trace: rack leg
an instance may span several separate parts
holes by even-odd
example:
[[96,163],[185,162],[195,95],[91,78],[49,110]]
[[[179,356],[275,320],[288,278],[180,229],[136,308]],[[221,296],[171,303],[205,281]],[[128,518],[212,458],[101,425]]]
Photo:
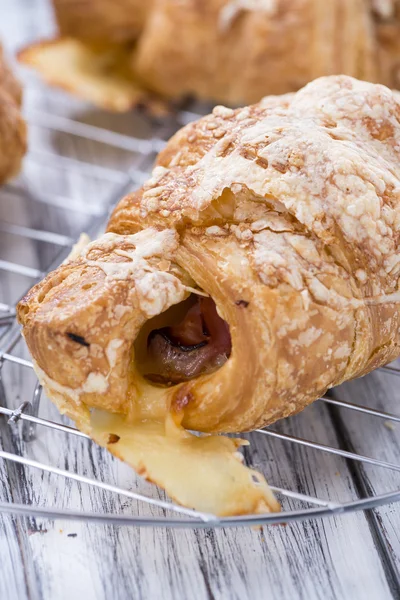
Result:
[[[24,411],[33,416],[37,417],[38,415],[40,404],[41,399],[42,387],[38,381],[33,392],[32,402],[26,404],[28,405]],[[28,421],[24,421],[22,425],[22,437],[25,442],[29,442],[33,441],[36,437],[36,424]]]

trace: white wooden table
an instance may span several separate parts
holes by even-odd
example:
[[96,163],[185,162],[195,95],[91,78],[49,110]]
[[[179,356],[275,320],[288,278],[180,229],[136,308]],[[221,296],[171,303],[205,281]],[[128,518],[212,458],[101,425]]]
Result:
[[[195,530],[143,529],[40,519],[22,519],[0,514],[0,600],[56,600],[80,597],[86,600],[151,599],[185,599],[382,600],[400,597],[400,503],[372,511],[257,529]],[[61,93],[47,90],[29,72],[19,71],[26,83],[25,109],[31,123],[29,155],[20,179],[0,191],[0,259],[27,266],[23,274],[0,269],[0,303],[14,303],[34,280],[35,270],[46,270],[68,240],[55,236],[47,241],[27,240],[15,226],[49,232],[74,238],[80,230],[87,229],[112,191],[122,184],[128,167],[147,169],[152,159],[34,125],[46,113],[73,118],[129,135],[149,137],[152,124],[141,115],[107,116]],[[369,467],[329,454],[254,434],[248,461],[262,469],[272,484],[335,502],[400,489],[400,474],[393,470]],[[399,431],[384,420],[317,402],[302,414],[274,426],[279,431],[400,464]],[[35,442],[23,443],[19,426],[11,427],[0,416],[0,448],[150,495],[163,498],[162,492],[135,477],[130,470],[90,442],[40,428]],[[77,483],[0,460],[0,500],[120,514],[163,515],[160,511]],[[46,0],[0,0],[0,35],[10,53],[27,42],[52,33],[51,12]],[[380,372],[342,387],[336,394],[342,399],[399,414],[399,378]],[[0,393],[0,403],[13,408],[32,397],[35,379],[30,369],[5,363],[2,372],[5,396]],[[54,164],[48,150],[74,159],[111,168],[96,178]],[[44,397],[39,414],[59,421],[56,410]],[[165,138],[174,129],[170,120],[157,128]],[[27,358],[26,350],[22,346],[14,351]],[[298,506],[295,501],[285,500],[288,509]]]

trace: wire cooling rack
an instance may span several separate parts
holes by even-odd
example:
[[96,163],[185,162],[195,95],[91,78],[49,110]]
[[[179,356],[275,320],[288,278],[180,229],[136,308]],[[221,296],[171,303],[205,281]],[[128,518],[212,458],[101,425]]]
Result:
[[[86,177],[89,183],[92,178],[103,181],[108,191],[101,205],[86,203],[78,199],[46,193],[46,187],[32,195],[28,185],[9,184],[0,192],[0,204],[2,195],[15,195],[16,199],[29,195],[33,211],[37,202],[53,207],[61,207],[71,213],[84,213],[88,219],[84,230],[95,236],[106,221],[109,211],[124,193],[132,190],[144,181],[155,155],[164,145],[165,124],[158,122],[151,125],[151,136],[146,139],[123,134],[42,110],[29,110],[26,115],[29,126],[39,128],[43,135],[70,136],[128,152],[135,156],[135,166],[123,171],[107,165],[99,165],[62,155],[51,145],[46,149],[30,153],[27,159],[51,168],[56,172],[65,170]],[[147,516],[119,514],[112,512],[98,513],[0,501],[0,512],[23,516],[82,520],[124,525],[183,527],[222,527],[281,523],[374,508],[400,499],[400,488],[388,493],[339,502],[317,498],[295,489],[272,488],[282,500],[293,499],[306,505],[303,509],[285,510],[278,514],[254,515],[220,518],[181,507],[161,498],[148,496],[67,470],[32,460],[25,455],[3,451],[0,438],[0,460],[49,473],[54,477],[65,478],[162,509],[163,516]],[[70,425],[38,416],[41,399],[41,386],[36,382],[30,397],[24,399],[17,408],[9,408],[6,403],[7,391],[3,385],[2,373],[7,364],[17,365],[22,380],[32,368],[32,363],[15,351],[22,339],[15,318],[16,297],[11,303],[0,302],[0,415],[6,418],[11,427],[21,421],[23,441],[34,445],[40,437],[40,428],[50,428],[77,438],[88,437]],[[22,247],[32,241],[51,243],[57,250],[43,270],[2,256],[2,248],[0,243],[0,278],[6,274],[20,275],[29,279],[29,287],[63,260],[79,236],[80,230],[70,235],[0,220],[0,240],[8,235],[17,236]],[[344,459],[400,472],[400,465],[332,446],[280,432],[272,427],[252,432],[251,436],[262,436],[338,456]],[[324,397],[318,401],[390,422],[400,422],[400,415],[344,401],[335,397]],[[174,122],[179,126],[199,116],[196,112],[180,111]],[[400,376],[400,370],[394,366],[387,366],[382,369],[388,376]]]

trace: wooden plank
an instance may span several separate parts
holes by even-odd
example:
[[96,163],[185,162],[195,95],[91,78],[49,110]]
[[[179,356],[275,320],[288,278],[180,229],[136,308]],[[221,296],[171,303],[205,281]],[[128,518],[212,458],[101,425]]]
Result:
[[[0,516],[0,563],[1,567],[0,588],[0,598],[21,598],[21,600],[28,599],[29,595],[24,569],[22,567],[24,562],[20,544],[19,543],[21,526],[19,521],[10,516]],[[12,495],[10,487],[9,475],[6,463],[0,460],[0,501],[12,502]],[[0,422],[0,448],[3,444],[3,433],[4,423]],[[4,395],[2,386],[0,382],[0,406],[4,401]]]
[[[83,588],[88,598],[106,598],[119,589],[122,598],[129,588],[135,598],[158,597],[162,592],[164,598],[188,597],[190,591],[196,588],[199,597],[263,598],[266,590],[272,590],[276,598],[344,598],[349,584],[353,598],[364,598],[366,591],[373,592],[372,598],[390,598],[390,592],[382,565],[364,514],[266,528],[262,532],[247,529],[220,531],[191,531],[143,530],[58,522],[53,524],[39,520],[46,533],[32,535],[25,540],[32,554],[36,576],[41,582],[43,598],[69,597]],[[263,469],[273,483],[336,501],[354,497],[354,489],[350,475],[342,460],[275,440],[267,440],[253,434],[251,438],[254,465]],[[91,443],[45,429],[40,432],[37,442],[20,447],[24,454],[43,462],[70,469],[157,497],[158,491],[148,484],[132,477],[131,471]],[[33,501],[40,505],[115,511],[119,513],[162,514],[157,511],[35,471],[26,470],[23,481],[13,480],[14,489],[18,489],[22,502]],[[323,406],[314,405],[303,414],[282,424],[280,429],[289,434],[316,439],[333,445],[338,444]],[[18,369],[7,367],[4,373],[14,391],[18,388]],[[45,400],[41,414],[57,420],[57,410]],[[76,577],[70,578],[71,567],[76,571]],[[298,504],[290,501],[285,506],[292,507]]]

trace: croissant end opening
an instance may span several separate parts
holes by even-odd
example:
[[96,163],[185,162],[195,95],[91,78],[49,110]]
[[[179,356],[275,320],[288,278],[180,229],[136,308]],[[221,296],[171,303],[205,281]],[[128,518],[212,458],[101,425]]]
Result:
[[202,297],[192,293],[186,300],[172,307],[162,314],[148,321],[142,329],[135,343],[135,351],[136,363],[139,371],[147,380],[160,385],[174,385],[216,371],[227,361],[231,353],[231,338],[228,325],[218,314],[214,300],[209,297]]

